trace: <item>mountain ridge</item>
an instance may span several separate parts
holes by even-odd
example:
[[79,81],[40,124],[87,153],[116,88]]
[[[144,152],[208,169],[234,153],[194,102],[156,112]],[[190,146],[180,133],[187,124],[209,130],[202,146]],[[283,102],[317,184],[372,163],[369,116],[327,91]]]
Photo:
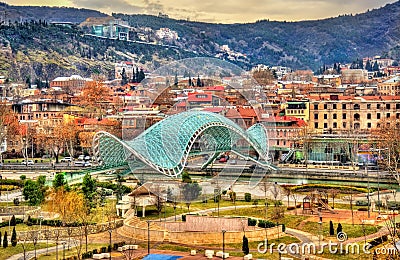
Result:
[[[98,39],[86,36],[80,28],[64,28],[48,25],[43,21],[80,23],[89,17],[104,17],[109,16],[96,10],[56,7],[41,7],[13,6],[0,2],[0,16],[1,22],[0,41],[3,45],[0,55],[1,62],[0,73],[16,81],[23,81],[28,75],[32,78],[50,79],[68,73],[80,74],[87,77],[92,73],[98,73],[110,78],[113,74],[113,62],[128,59],[119,53],[134,53],[137,64],[153,69],[171,60],[196,56],[219,57],[226,59],[231,59],[221,47],[226,45],[234,52],[242,55],[240,59],[232,61],[247,69],[257,64],[290,66],[295,69],[310,69],[315,70],[324,64],[347,63],[359,58],[377,56],[389,57],[400,61],[400,0],[380,8],[354,15],[344,15],[325,19],[287,22],[263,20],[251,23],[219,24],[190,21],[146,15],[132,15],[113,13],[114,17],[127,21],[134,28],[147,27],[157,30],[166,27],[178,32],[179,39],[170,44],[177,48],[171,48],[160,45],[147,45],[140,43]],[[57,45],[53,44],[47,37],[53,37]],[[43,56],[53,56],[53,58],[43,59]],[[38,64],[38,60],[43,60],[43,65]],[[37,21],[35,26],[30,20]],[[9,71],[14,66],[15,70]],[[91,69],[92,65],[96,70]]]

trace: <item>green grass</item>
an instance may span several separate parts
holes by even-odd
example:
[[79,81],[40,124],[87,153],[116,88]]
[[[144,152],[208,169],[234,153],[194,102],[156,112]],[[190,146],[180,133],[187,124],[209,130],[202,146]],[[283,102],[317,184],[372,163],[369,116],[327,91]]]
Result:
[[[40,260],[52,260],[56,259],[56,252],[53,252],[48,255],[41,255],[37,258]],[[96,249],[99,251],[101,247],[106,247],[109,245],[105,243],[103,244],[88,244],[88,251],[90,251]],[[72,256],[77,256],[77,250],[76,248],[72,248],[69,250],[65,249],[65,256],[66,258]],[[58,251],[59,260],[60,258],[61,260],[63,255],[63,251],[62,249]],[[82,244],[81,254],[85,252],[85,244]]]
[[[6,248],[0,247],[0,253],[1,259],[6,259],[16,254],[23,253],[23,248],[21,244],[17,244],[17,246],[16,247],[12,247],[9,243],[9,246]],[[24,244],[26,248],[26,252],[35,250],[33,244],[29,243]],[[36,245],[36,249],[46,248],[46,243],[39,243]],[[56,244],[49,243],[49,247],[53,246]]]
[[[221,211],[219,215],[222,216],[241,216],[264,219],[265,215],[265,208],[262,206],[259,206],[255,207],[251,207],[239,209],[235,210]],[[285,224],[286,226],[287,227],[292,228],[296,228],[301,222],[307,218],[307,216],[285,214],[285,216],[277,222],[281,224]],[[271,218],[271,213],[273,209],[272,205],[271,207],[268,207],[267,214],[268,219],[270,220]],[[213,212],[212,215],[215,216],[217,215],[217,212]]]
[[[360,225],[342,224],[343,230],[343,232],[347,233],[348,238],[352,238],[363,237],[364,233],[363,227],[364,226]],[[304,222],[303,224],[297,227],[298,229],[315,235],[319,235],[320,229],[320,225],[316,222]],[[369,235],[377,232],[378,231],[378,227],[370,225],[364,225],[365,231],[365,235]],[[329,223],[323,223],[322,226],[322,233],[325,238],[325,240],[329,240],[330,236],[329,235]],[[334,223],[335,235],[336,233],[337,223]],[[336,239],[336,235],[330,238]]]

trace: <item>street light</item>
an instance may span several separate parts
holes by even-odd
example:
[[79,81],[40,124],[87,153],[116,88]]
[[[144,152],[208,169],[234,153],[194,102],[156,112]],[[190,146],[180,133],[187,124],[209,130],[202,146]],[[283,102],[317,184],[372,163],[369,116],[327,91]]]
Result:
[[108,231],[109,233],[109,238],[110,248],[110,252],[109,259],[111,260],[111,255],[112,241],[112,230],[113,232],[112,227],[110,222],[109,225],[110,223]]
[[147,220],[148,234],[148,242],[147,247],[148,251],[148,255],[150,255],[150,222],[151,221]]
[[364,160],[365,171],[368,183],[367,189],[368,191],[367,195],[368,203],[367,208],[368,206],[368,218],[370,218],[370,183],[369,179],[368,170],[367,159]]
[[222,250],[222,259],[225,259],[225,236],[226,230],[223,229],[222,232],[223,239]]

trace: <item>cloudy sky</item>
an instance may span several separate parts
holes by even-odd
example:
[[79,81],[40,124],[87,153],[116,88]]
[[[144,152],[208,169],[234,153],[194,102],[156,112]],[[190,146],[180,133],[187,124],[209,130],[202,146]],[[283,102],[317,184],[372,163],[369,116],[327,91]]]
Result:
[[396,0],[244,0],[165,0],[34,0],[30,1],[14,0],[5,0],[8,4],[17,5],[37,5],[64,6],[95,9],[110,14],[113,12],[120,12],[128,14],[136,13],[149,14],[157,14],[160,12],[167,14],[172,18],[187,19],[198,21],[211,22],[231,23],[240,22],[252,22],[263,19],[285,21],[292,21],[318,19],[322,18],[333,17],[343,14],[358,13],[383,6],[388,3],[392,3]]

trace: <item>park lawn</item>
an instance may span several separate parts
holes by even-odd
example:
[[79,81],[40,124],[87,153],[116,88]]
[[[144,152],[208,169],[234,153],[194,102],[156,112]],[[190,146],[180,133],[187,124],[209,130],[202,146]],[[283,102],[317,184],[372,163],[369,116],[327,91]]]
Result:
[[[176,208],[176,215],[185,214],[189,214],[196,211],[208,209],[218,209],[218,204],[213,202],[202,203],[202,202],[191,203],[189,210],[187,209],[187,205],[183,203],[179,203]],[[156,210],[156,206],[150,206],[146,207],[145,215],[146,215],[144,219],[157,219],[166,217],[170,217],[174,216],[174,210],[172,204],[167,203],[167,207],[162,210],[160,215]],[[234,206],[234,204],[230,201],[221,201],[219,207],[221,208],[229,206]],[[236,206],[250,205],[253,203],[242,201],[237,201]],[[138,216],[141,216],[142,214],[141,208],[139,206],[138,212]],[[176,219],[180,221],[180,218]]]
[[[346,233],[348,238],[355,238],[364,236],[364,234],[363,225],[356,225],[348,224],[344,223],[343,225],[342,223],[342,231]],[[320,229],[320,225],[316,222],[312,222],[306,221],[297,227],[297,229],[316,235],[319,235]],[[325,238],[325,240],[336,240],[336,235],[333,236],[329,236],[329,223],[324,222],[322,225],[322,233]],[[370,225],[364,225],[365,231],[365,236],[378,232],[378,227]],[[336,233],[337,223],[334,223],[334,227],[335,235]]]
[[[235,210],[222,211],[218,214],[221,216],[239,216],[257,218],[264,219],[265,215],[265,208],[262,206],[256,206],[258,207],[253,207],[243,208]],[[307,216],[285,214],[283,218],[277,221],[280,224],[285,224],[286,227],[291,228],[297,228],[297,227],[303,220],[307,219]],[[273,208],[274,207],[268,207],[267,214],[268,220],[269,218],[270,221]],[[213,216],[217,216],[217,212],[213,212],[212,214]]]
[[[12,245],[10,243],[7,248],[0,247],[0,253],[1,259],[6,259],[16,254],[23,253],[23,248],[21,244],[18,244],[14,247],[10,246]],[[26,252],[35,250],[33,244],[29,243],[27,243],[25,244],[26,248]],[[39,249],[46,248],[47,244],[45,243],[38,243],[36,246],[37,251]],[[56,244],[49,243],[49,247],[53,246]]]
[[[31,231],[35,230],[39,231],[40,229],[40,225],[35,225],[29,226],[23,223],[24,224],[20,224],[16,225],[16,232],[23,231]],[[4,233],[6,230],[9,236],[12,235],[9,233],[13,231],[13,226],[10,227],[10,232],[9,231],[9,227],[8,226],[0,228],[0,230],[3,236],[4,236]],[[48,228],[50,229],[54,227],[47,226],[43,226],[42,224],[41,229],[43,230],[47,228]]]
[[[48,255],[43,254],[39,256],[38,255],[38,260],[52,260],[56,259],[56,252],[52,252]],[[88,251],[93,251],[91,250],[97,249],[99,253],[102,246],[103,247],[108,247],[109,244],[103,243],[105,244],[88,244]],[[65,257],[67,258],[71,256],[77,256],[77,252],[76,248],[71,248],[70,250],[66,249],[65,250]],[[63,251],[62,249],[58,251],[59,260],[60,259],[62,259],[63,255]],[[81,254],[84,253],[85,253],[85,244],[83,244],[82,247]]]

